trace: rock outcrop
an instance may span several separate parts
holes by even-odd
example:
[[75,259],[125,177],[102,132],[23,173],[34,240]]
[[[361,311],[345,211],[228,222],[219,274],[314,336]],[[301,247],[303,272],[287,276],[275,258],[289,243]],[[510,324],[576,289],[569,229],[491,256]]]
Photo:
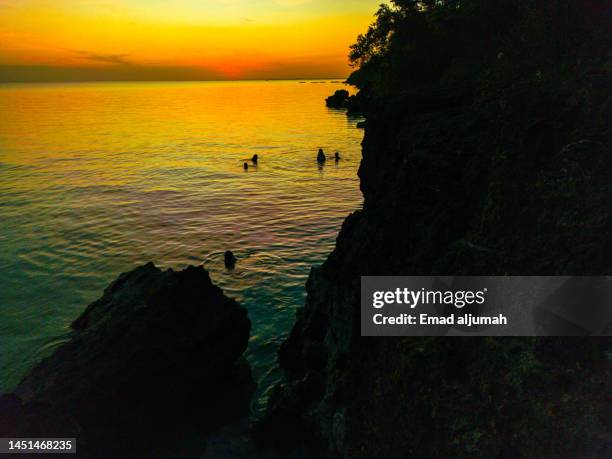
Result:
[[349,91],[342,89],[336,91],[333,95],[326,98],[326,106],[330,108],[340,109],[345,108],[349,97]]
[[154,445],[157,452],[163,449],[161,438],[186,425],[202,433],[216,426],[225,418],[242,414],[247,409],[249,398],[254,388],[249,369],[238,362],[249,340],[250,324],[246,310],[211,283],[208,272],[201,267],[189,267],[183,271],[161,270],[149,263],[119,277],[107,287],[102,297],[88,306],[74,322],[69,340],[31,370],[12,394],[0,397],[0,434],[5,437],[44,436],[78,437],[78,450],[93,457],[127,457],[129,448],[141,454]]
[[346,90],[342,89],[335,91],[334,94],[326,98],[325,103],[328,108],[339,109],[346,109],[348,116],[361,116],[364,112],[367,101],[367,91],[352,95]]

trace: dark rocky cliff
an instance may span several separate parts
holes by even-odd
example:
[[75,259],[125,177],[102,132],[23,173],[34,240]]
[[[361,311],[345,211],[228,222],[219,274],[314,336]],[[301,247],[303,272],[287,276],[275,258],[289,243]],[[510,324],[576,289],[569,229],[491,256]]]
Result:
[[536,72],[483,96],[458,87],[404,94],[371,103],[367,115],[360,176],[365,207],[346,218],[334,250],[322,267],[313,269],[307,284],[308,298],[278,356],[288,378],[276,388],[270,400],[267,418],[257,427],[263,438],[268,431],[279,444],[296,437],[317,445],[330,457],[561,457],[610,452],[609,420],[606,408],[610,363],[608,339],[568,338],[361,338],[359,329],[360,275],[545,275],[612,274],[612,175],[610,115],[610,79],[604,67],[583,68],[578,65],[565,74],[545,77]]

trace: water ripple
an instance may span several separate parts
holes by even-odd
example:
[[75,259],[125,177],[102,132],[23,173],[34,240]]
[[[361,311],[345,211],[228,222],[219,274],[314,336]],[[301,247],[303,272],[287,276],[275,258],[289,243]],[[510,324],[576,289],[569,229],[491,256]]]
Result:
[[[330,83],[307,85],[291,82],[226,83],[49,85],[0,88],[0,232],[0,392],[11,388],[33,362],[52,351],[63,339],[70,323],[121,272],[148,261],[177,270],[191,264],[203,264],[226,293],[237,298],[248,310],[254,327],[247,354],[260,387],[253,406],[256,411],[263,407],[270,385],[277,380],[276,350],[292,324],[295,309],[303,303],[305,282],[311,265],[321,263],[333,246],[343,218],[362,204],[356,172],[360,159],[361,132],[344,114],[325,109],[323,99],[343,85]],[[330,156],[338,149],[343,159],[318,168],[315,158],[318,147],[324,147]],[[225,270],[222,253],[230,248],[239,259],[235,271]],[[245,173],[241,165],[256,152],[262,158]]]

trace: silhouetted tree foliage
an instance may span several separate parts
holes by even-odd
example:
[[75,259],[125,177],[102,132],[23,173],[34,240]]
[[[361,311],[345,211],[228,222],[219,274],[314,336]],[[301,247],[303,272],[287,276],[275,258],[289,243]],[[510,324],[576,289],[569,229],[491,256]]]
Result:
[[[610,3],[603,0],[392,0],[390,5],[383,4],[377,12],[375,21],[350,49],[349,60],[356,69],[349,78],[349,82],[362,89],[368,87],[381,94],[443,82],[474,81],[474,77],[483,69],[497,68],[500,74],[509,77],[518,73],[542,72],[552,65],[558,66],[561,61],[574,65],[592,57],[603,56],[608,45],[610,18]],[[506,62],[512,62],[511,70],[503,66]]]

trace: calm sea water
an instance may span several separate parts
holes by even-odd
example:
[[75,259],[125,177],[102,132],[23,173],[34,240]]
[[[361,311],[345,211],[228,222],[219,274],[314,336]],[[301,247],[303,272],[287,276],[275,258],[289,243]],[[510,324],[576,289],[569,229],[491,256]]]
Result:
[[[131,83],[0,86],[0,350],[0,392],[12,389],[30,366],[65,340],[71,322],[120,273],[151,260],[161,267],[182,268],[190,264],[203,264],[211,273],[213,280],[248,309],[254,327],[247,355],[260,388],[252,409],[261,410],[269,386],[280,377],[275,365],[276,350],[293,322],[295,310],[304,300],[304,285],[311,266],[321,263],[332,248],[344,217],[362,204],[356,172],[360,159],[361,130],[344,113],[326,109],[323,98],[344,86],[336,82],[272,82]],[[338,149],[344,159],[318,167],[315,158],[319,146],[331,154]],[[223,266],[223,251],[233,249],[239,260],[236,270],[228,273]],[[261,157],[258,168],[243,172],[242,161],[256,153]]]

